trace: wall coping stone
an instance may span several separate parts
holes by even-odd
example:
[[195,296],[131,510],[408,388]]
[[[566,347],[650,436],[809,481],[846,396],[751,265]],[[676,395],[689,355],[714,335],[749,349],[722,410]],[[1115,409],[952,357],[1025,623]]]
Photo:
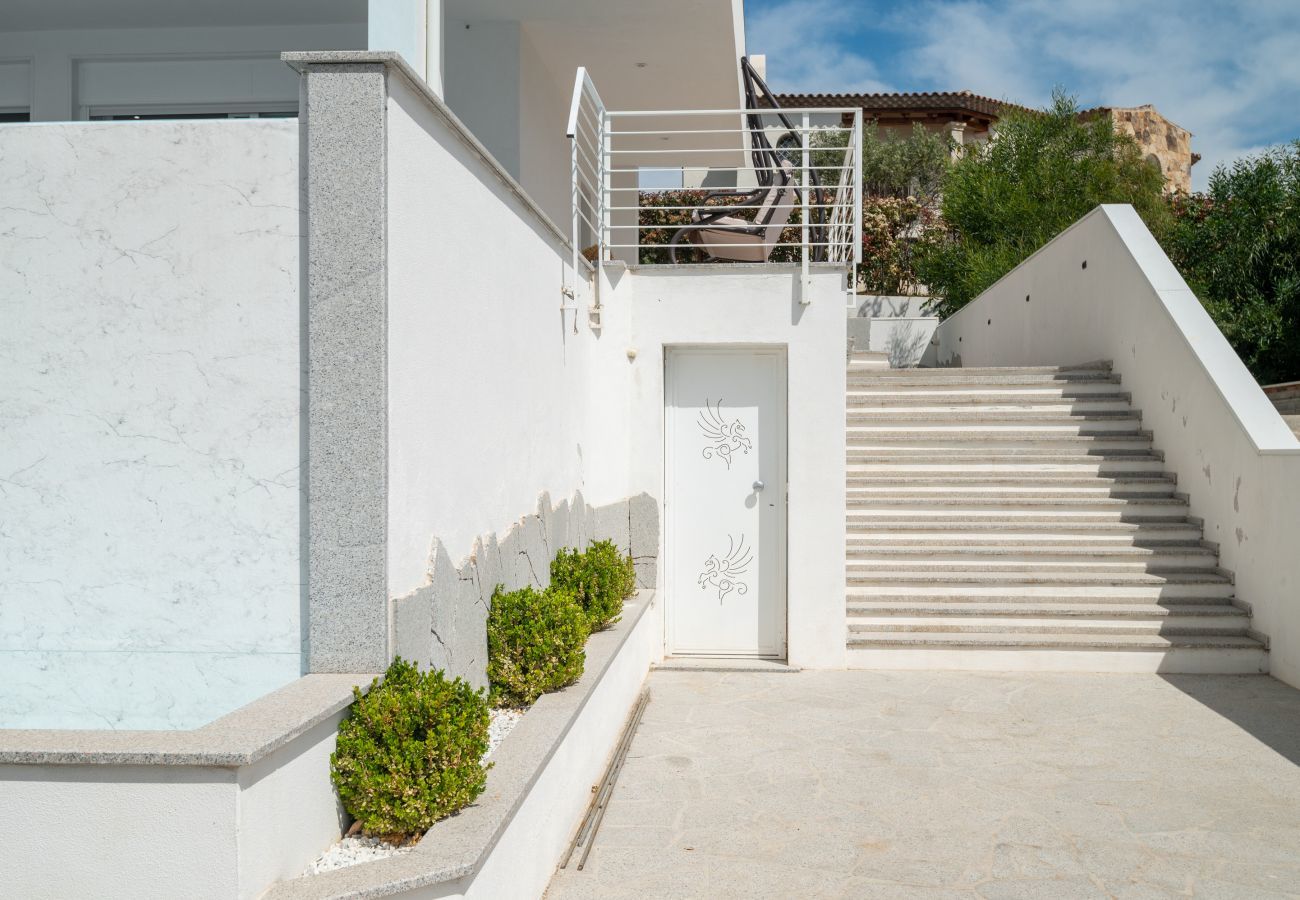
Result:
[[368,900],[471,877],[498,842],[508,824],[550,762],[590,698],[646,611],[653,605],[654,591],[642,590],[626,605],[620,623],[589,637],[585,673],[574,686],[538,698],[494,755],[485,793],[463,811],[435,824],[411,852],[324,873],[276,883],[263,896],[263,900],[324,900],[343,897]]
[[461,141],[481,159],[493,173],[564,247],[572,250],[571,239],[531,197],[519,183],[460,120],[442,98],[438,96],[401,55],[394,51],[331,50],[327,51],[293,51],[281,53],[281,59],[300,73],[304,73],[312,67],[334,65],[378,64],[401,75],[415,90],[444,120]]
[[365,692],[376,676],[371,674],[309,674],[195,730],[94,730],[0,729],[0,764],[32,765],[183,766],[235,768],[250,765],[287,744],[351,704],[354,686]]

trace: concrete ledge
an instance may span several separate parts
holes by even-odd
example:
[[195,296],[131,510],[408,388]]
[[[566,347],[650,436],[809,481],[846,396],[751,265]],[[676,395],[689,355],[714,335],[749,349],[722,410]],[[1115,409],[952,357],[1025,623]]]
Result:
[[347,707],[352,701],[352,687],[358,686],[365,690],[376,675],[339,675],[317,674],[304,677],[198,729],[179,731],[44,730],[0,729],[0,765],[206,766],[235,768],[253,764]]
[[9,896],[58,900],[65,897],[120,896],[161,899],[176,896],[181,885],[186,898],[254,898],[278,880],[294,877],[339,837],[346,820],[328,774],[338,725],[352,699],[352,686],[370,684],[370,675],[310,675],[203,727],[190,731],[0,731],[0,788],[8,814],[0,826],[0,881]]
[[269,900],[411,896],[464,897],[540,897],[590,796],[588,788],[597,781],[660,644],[659,616],[646,614],[654,604],[654,592],[643,591],[629,604],[617,626],[589,638],[585,673],[576,685],[557,693],[545,695],[531,708],[494,757],[486,792],[468,809],[435,825],[412,852],[328,873],[280,882],[264,896]]

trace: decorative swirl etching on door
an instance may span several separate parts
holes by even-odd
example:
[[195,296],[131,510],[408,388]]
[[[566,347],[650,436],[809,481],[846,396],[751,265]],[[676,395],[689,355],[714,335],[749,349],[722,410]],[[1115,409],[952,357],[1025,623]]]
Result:
[[717,589],[720,606],[727,594],[734,589],[739,597],[749,591],[746,583],[739,581],[739,576],[745,574],[752,559],[752,554],[745,544],[745,538],[742,533],[738,542],[728,534],[729,546],[727,554],[720,558],[715,554],[708,557],[703,571],[697,579],[702,590]]
[[733,453],[740,449],[747,455],[752,447],[752,441],[746,434],[745,425],[738,419],[728,420],[721,412],[722,398],[712,406],[707,398],[705,411],[700,413],[698,423],[706,441],[710,442],[702,451],[703,459],[712,459],[715,455],[724,460],[727,469],[730,469]]

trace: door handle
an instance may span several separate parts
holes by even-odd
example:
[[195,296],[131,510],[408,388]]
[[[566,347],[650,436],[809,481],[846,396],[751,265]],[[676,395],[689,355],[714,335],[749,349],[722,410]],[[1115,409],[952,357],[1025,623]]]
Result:
[[761,480],[757,480],[753,482],[753,489],[755,492],[759,492],[763,491],[765,487],[765,483]]

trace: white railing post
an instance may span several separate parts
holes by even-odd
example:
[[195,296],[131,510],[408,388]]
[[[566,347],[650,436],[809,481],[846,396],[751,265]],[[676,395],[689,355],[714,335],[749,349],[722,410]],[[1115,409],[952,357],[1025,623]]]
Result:
[[855,267],[862,263],[862,232],[863,206],[865,202],[862,167],[862,108],[857,108],[854,113],[854,127],[852,136],[854,157],[853,204],[853,224],[854,246],[852,260]]
[[811,187],[810,172],[809,127],[809,115],[806,110],[802,115],[801,134],[801,161],[802,167],[801,184],[801,278],[799,301],[801,305],[808,305],[811,300],[810,286],[809,247],[810,220],[809,213],[809,196]]

